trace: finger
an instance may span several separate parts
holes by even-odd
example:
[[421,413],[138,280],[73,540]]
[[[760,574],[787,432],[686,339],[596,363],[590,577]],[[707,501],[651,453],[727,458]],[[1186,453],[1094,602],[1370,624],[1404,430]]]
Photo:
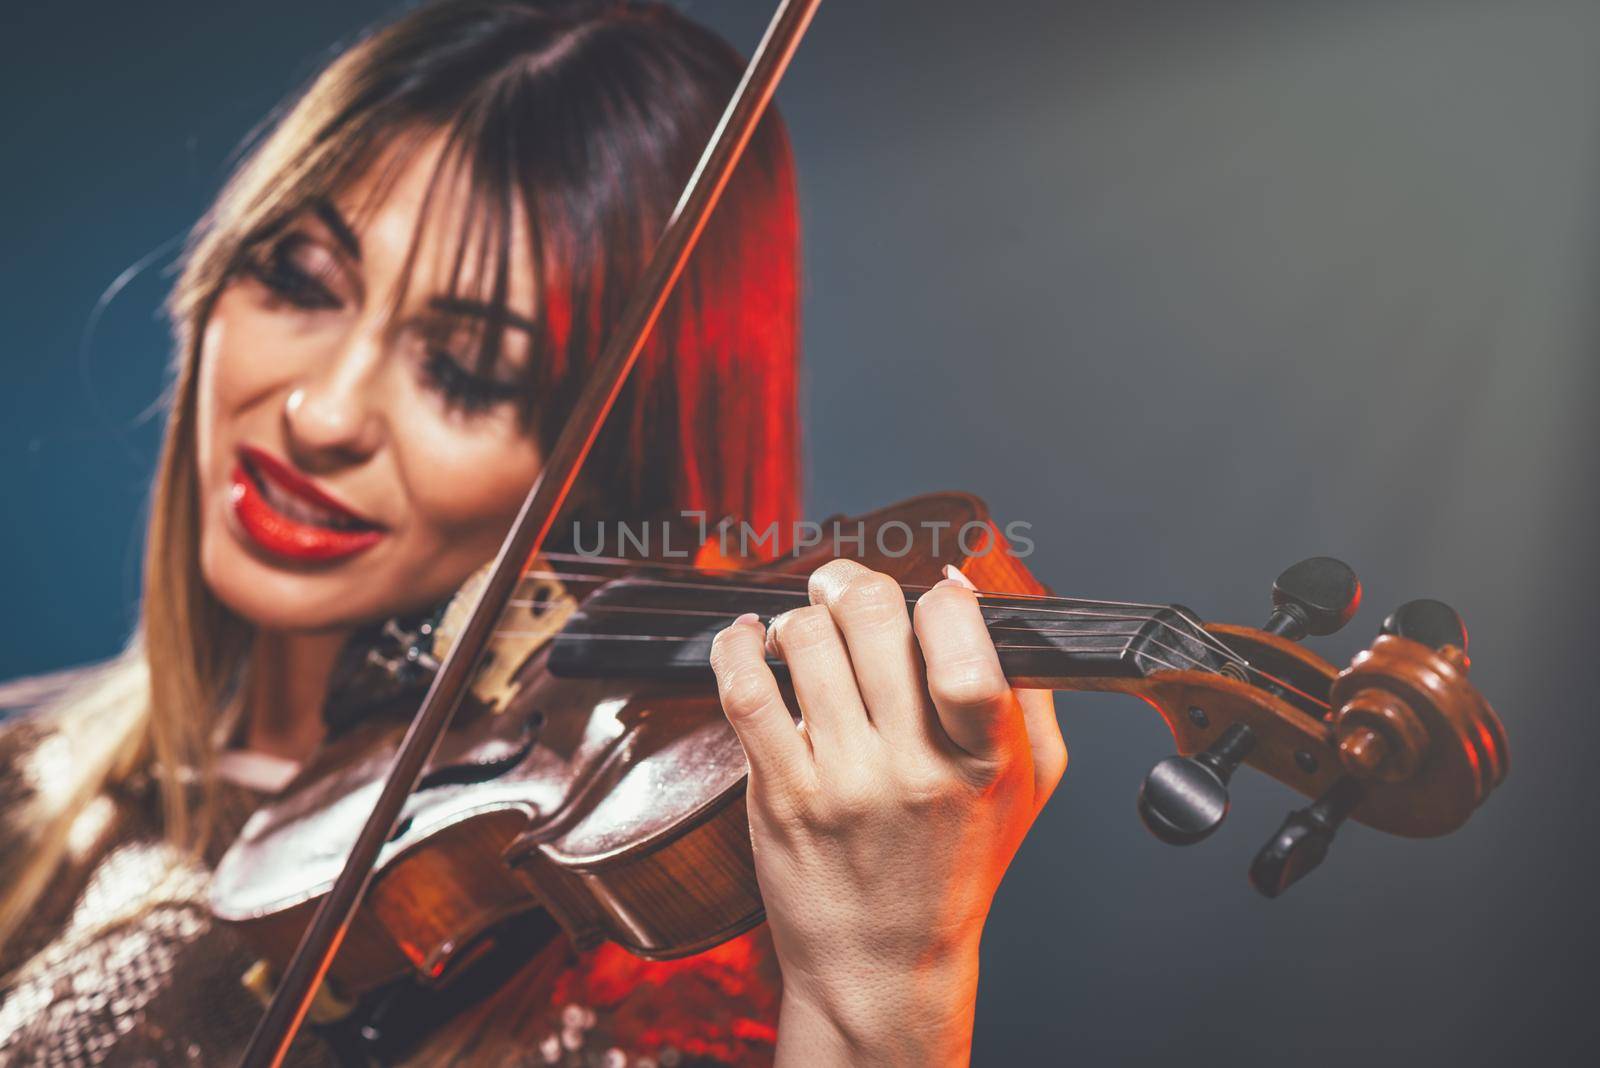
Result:
[[765,657],[765,631],[754,614],[746,614],[718,634],[713,641],[710,656],[723,709],[741,743],[755,779],[776,783],[791,782],[811,764],[810,747],[798,730]]
[[870,735],[866,714],[846,645],[827,608],[810,606],[785,612],[774,619],[767,633],[767,649],[788,664],[791,682],[805,727],[819,762],[856,756]]
[[[1052,795],[1064,774],[1068,761],[1068,754],[1056,714],[1053,692],[1048,690],[1016,690],[1016,696],[1022,712],[1033,760],[1035,801],[1034,812],[1035,817]],[[943,575],[975,592],[977,588],[966,575],[953,566],[947,564]]]
[[1034,765],[1035,799],[1035,815],[1052,796],[1068,765],[1068,751],[1060,729],[1055,707],[1053,692],[1048,690],[1017,690],[1016,694],[1027,732]]
[[918,600],[912,623],[925,660],[928,690],[945,733],[958,747],[979,758],[996,759],[1005,756],[1018,741],[1016,732],[1022,728],[1021,712],[1016,697],[1001,669],[995,648],[979,609],[976,596],[960,582],[948,578],[935,585]]
[[888,737],[931,741],[934,718],[923,687],[921,657],[912,628],[904,591],[894,579],[851,560],[837,559],[813,571],[807,586],[812,603],[826,606],[843,637],[852,664],[856,666],[856,682],[870,722],[881,733]]

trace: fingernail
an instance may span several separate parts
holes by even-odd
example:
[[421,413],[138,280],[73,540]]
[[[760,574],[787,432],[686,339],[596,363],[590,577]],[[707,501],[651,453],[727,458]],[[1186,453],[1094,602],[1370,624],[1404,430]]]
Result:
[[734,621],[735,625],[745,624],[760,627],[760,618],[756,613],[748,612],[737,617]]
[[966,575],[953,565],[946,565],[943,570],[945,579],[960,585],[977,593],[977,587]]

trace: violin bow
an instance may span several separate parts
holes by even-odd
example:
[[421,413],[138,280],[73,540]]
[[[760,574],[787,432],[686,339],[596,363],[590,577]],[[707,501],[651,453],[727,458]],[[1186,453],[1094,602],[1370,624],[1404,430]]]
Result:
[[818,7],[820,0],[782,0],[662,233],[643,278],[613,330],[550,455],[501,546],[481,592],[461,632],[445,656],[401,744],[382,789],[333,886],[320,903],[240,1061],[240,1068],[276,1068],[281,1065],[339,948],[371,880],[377,860],[457,708],[495,624],[515,588],[527,561],[540,551],[599,433],[710,216]]

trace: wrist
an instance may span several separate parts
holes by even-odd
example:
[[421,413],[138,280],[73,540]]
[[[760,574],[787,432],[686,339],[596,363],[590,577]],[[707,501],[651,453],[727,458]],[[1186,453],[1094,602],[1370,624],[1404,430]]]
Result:
[[779,1022],[777,1068],[801,1064],[820,1067],[867,1065],[963,1066],[969,1063],[978,972],[978,958],[975,945],[970,951],[925,961],[909,968],[887,966],[857,969],[848,975],[831,975],[822,983],[809,977],[786,977]]

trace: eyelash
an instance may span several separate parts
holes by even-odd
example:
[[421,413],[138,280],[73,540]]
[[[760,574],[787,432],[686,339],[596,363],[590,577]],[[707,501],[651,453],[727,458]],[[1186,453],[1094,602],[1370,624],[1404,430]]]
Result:
[[[295,264],[290,254],[295,238],[281,239],[264,252],[248,255],[243,262],[246,272],[262,284],[276,297],[299,309],[307,311],[335,311],[343,308],[343,302],[311,273]],[[442,395],[448,405],[470,415],[478,415],[517,399],[522,392],[518,386],[469,372],[445,349],[430,346],[426,349],[422,371],[427,384]]]
[[428,381],[444,395],[448,403],[469,415],[482,414],[500,405],[510,403],[520,397],[521,389],[516,385],[474,374],[464,369],[455,358],[443,350],[429,348],[422,368]]
[[296,239],[291,237],[274,242],[269,249],[247,255],[244,261],[245,270],[275,295],[297,308],[310,311],[337,310],[343,307],[342,301],[314,275],[295,264],[291,255]]

